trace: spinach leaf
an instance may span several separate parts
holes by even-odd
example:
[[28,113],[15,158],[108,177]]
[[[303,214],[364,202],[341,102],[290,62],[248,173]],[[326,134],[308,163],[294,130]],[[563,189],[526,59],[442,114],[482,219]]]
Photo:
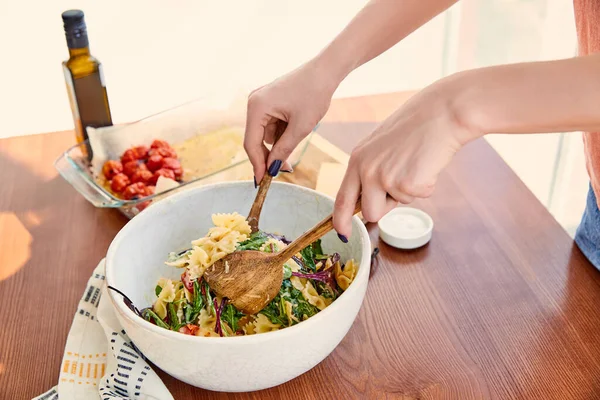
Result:
[[260,313],[264,314],[272,323],[281,325],[282,326],[287,326],[289,325],[287,316],[281,306],[282,300],[279,295],[274,298],[274,300],[269,303]]
[[[318,258],[321,259],[323,258],[319,258],[325,255],[324,254],[321,243],[321,239],[319,239],[313,243],[312,244],[312,249],[314,256],[314,258]],[[326,260],[327,256],[325,256],[325,258]]]
[[221,315],[221,319],[225,321],[231,327],[234,332],[238,331],[239,328],[238,323],[239,319],[245,316],[231,304],[228,304],[224,310]]
[[294,288],[289,289],[290,300],[294,306],[293,308],[293,312],[296,317],[300,321],[305,320],[304,315],[308,318],[319,312],[318,308],[312,305],[303,297],[302,292]]
[[307,269],[308,268],[313,271],[316,271],[316,266],[314,260],[314,256],[312,248],[312,246],[308,246],[300,252],[302,256],[304,265]]
[[268,236],[262,231],[258,231],[250,235],[250,236],[247,240],[243,242],[238,244],[236,250],[259,250],[262,245],[268,240]]
[[158,285],[155,288],[155,293],[157,297],[159,296],[162,290],[162,287]]

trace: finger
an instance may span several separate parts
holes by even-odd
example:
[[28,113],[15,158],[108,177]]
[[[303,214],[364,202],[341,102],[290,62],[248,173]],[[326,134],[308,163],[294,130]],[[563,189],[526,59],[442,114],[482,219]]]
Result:
[[406,204],[404,205],[412,203],[415,199],[415,197],[407,194],[400,191],[393,191],[390,195],[393,199],[399,203]]
[[[266,160],[268,156],[269,153],[269,149],[263,144],[261,148],[261,149],[263,153],[264,160]],[[255,177],[255,181],[256,185],[260,184],[260,183],[264,177],[266,169],[263,169],[263,172],[261,176],[259,178],[256,174]]]
[[[361,203],[362,213],[365,219],[369,222],[377,222],[388,210],[388,195],[380,185],[372,184],[365,182],[362,187],[361,196]],[[389,199],[395,203],[393,199]]]
[[343,242],[347,242],[348,238],[352,232],[352,217],[354,213],[354,209],[361,190],[361,180],[356,166],[351,162],[342,182],[342,184],[337,194],[335,204],[333,215],[333,222],[334,228],[338,233],[338,235]]
[[266,170],[266,161],[268,154],[268,150],[265,154],[264,149],[263,139],[264,141],[264,128],[265,124],[262,123],[265,115],[256,108],[251,106],[249,101],[248,108],[246,126],[244,140],[244,148],[253,167],[255,177],[258,183],[261,180]]
[[292,120],[288,124],[281,137],[273,147],[267,159],[267,164],[269,167],[269,174],[275,176],[283,164],[289,157],[293,151],[300,142],[311,130],[306,131],[301,129],[296,122]]
[[275,142],[274,141],[275,134],[277,127],[277,125],[275,122],[267,124],[264,130],[264,142],[271,145]]

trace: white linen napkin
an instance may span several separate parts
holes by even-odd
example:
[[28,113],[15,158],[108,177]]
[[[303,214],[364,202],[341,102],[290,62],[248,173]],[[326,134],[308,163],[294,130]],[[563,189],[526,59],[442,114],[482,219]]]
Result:
[[120,325],[108,296],[105,280],[105,264],[103,259],[94,271],[88,282],[87,287],[79,303],[67,340],[62,361],[58,385],[33,400],[81,400],[93,399],[112,400],[116,399],[165,400],[173,400],[173,397],[161,380],[146,362],[142,354],[136,348]]

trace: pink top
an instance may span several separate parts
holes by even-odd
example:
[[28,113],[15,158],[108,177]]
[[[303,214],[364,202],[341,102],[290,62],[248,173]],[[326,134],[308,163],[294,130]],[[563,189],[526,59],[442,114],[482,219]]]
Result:
[[[579,55],[585,55],[600,52],[600,0],[574,0],[574,7],[577,30],[579,49]],[[600,133],[592,132],[585,132],[583,136],[587,169],[590,179],[599,206],[600,208]],[[598,109],[600,113],[600,104],[598,104]]]

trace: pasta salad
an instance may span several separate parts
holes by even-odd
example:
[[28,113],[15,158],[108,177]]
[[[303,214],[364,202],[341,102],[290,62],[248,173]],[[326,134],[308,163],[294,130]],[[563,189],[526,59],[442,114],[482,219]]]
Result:
[[279,294],[259,313],[252,315],[244,315],[224,298],[220,298],[213,293],[203,278],[204,271],[218,260],[235,251],[254,250],[273,253],[284,249],[290,242],[283,236],[260,231],[251,235],[250,227],[244,217],[237,213],[226,214],[214,214],[211,219],[214,225],[205,236],[193,241],[191,249],[178,253],[171,253],[165,264],[184,270],[180,280],[160,279],[155,288],[156,299],[152,306],[141,311],[142,317],[160,327],[190,335],[214,337],[252,335],[278,330],[294,325],[313,316],[330,305],[351,284],[357,273],[358,265],[351,259],[342,264],[338,253],[324,254],[320,239],[298,253],[283,265],[283,281]]

